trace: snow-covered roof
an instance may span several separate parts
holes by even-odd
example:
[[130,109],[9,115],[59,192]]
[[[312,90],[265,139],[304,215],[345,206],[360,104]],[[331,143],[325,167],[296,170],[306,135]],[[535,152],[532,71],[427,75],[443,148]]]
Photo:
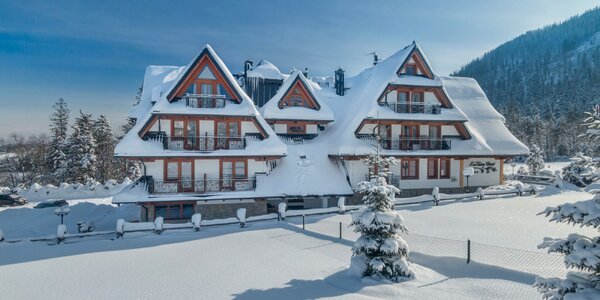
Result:
[[[475,81],[471,79],[467,81],[457,79],[446,86],[447,82],[453,78],[441,78],[434,73],[433,79],[419,76],[397,75],[397,72],[417,47],[415,42],[374,66],[365,70],[350,80],[354,85],[340,101],[333,101],[329,102],[336,116],[336,123],[323,134],[333,141],[328,149],[331,155],[364,155],[373,152],[373,141],[356,138],[355,130],[361,125],[364,120],[389,120],[448,121],[464,123],[471,135],[471,139],[463,140],[459,139],[453,140],[451,150],[417,150],[408,152],[395,150],[381,150],[384,155],[432,156],[455,155],[467,156],[502,155],[510,156],[527,153],[527,148],[510,133],[504,124],[504,119],[493,108]],[[384,106],[380,106],[377,102],[378,98],[389,84],[412,86],[440,87],[447,95],[453,107],[448,109],[442,108],[441,114],[399,114]],[[424,61],[428,63],[426,57],[422,54]],[[449,87],[453,89],[451,93]],[[465,111],[469,112],[468,116]]]
[[[323,103],[319,99],[315,92],[314,86],[319,89],[318,85],[311,84],[307,78],[299,70],[294,70],[290,76],[286,79],[276,93],[261,109],[261,114],[265,119],[274,120],[278,119],[281,120],[302,120],[325,121],[334,121],[334,115],[327,105]],[[280,108],[279,104],[297,81],[303,84],[307,91],[312,96],[319,106],[319,110],[303,107],[290,107]]]
[[[115,147],[115,155],[123,157],[154,156],[160,157],[175,156],[246,156],[250,155],[281,156],[286,155],[286,146],[276,135],[272,129],[258,112],[251,98],[247,96],[237,83],[228,68],[209,45],[205,45],[196,58],[191,63],[198,62],[201,55],[208,54],[222,71],[225,79],[229,81],[231,86],[241,98],[240,104],[228,102],[224,108],[188,108],[183,101],[169,102],[167,97],[178,83],[185,79],[185,74],[194,66],[176,67],[166,67],[152,66],[148,68],[145,76],[144,89],[142,97],[143,105],[137,105],[136,115],[138,116],[136,124]],[[248,116],[255,118],[267,136],[264,140],[253,142],[251,138],[245,150],[224,150],[208,152],[188,152],[164,150],[159,142],[151,142],[142,140],[139,133],[148,123],[153,116],[162,114]],[[150,96],[146,96],[146,91],[150,91]]]
[[261,60],[258,65],[251,70],[247,70],[247,77],[254,77],[266,79],[271,79],[282,80],[286,78],[275,65],[266,60]]

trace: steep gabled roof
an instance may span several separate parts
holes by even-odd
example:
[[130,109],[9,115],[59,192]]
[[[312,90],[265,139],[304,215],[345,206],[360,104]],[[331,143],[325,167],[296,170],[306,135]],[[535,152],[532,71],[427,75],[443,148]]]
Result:
[[[333,114],[329,107],[320,101],[316,94],[312,84],[309,81],[300,71],[294,70],[290,76],[285,80],[277,92],[261,109],[261,113],[265,119],[296,120],[333,121],[334,119]],[[283,107],[283,102],[292,90],[297,86],[302,89],[314,104],[314,108],[298,107]]]
[[404,67],[412,58],[420,69],[422,69],[424,74],[427,78],[432,79],[435,77],[435,73],[433,71],[429,62],[418,44],[414,40],[413,43],[408,47],[412,46],[412,49],[396,72],[399,76],[401,71]]
[[221,78],[226,83],[237,99],[241,102],[243,98],[242,94],[244,93],[227,67],[213,49],[210,45],[206,44],[202,50],[184,69],[179,75],[172,85],[165,91],[169,102],[171,102],[181,90],[185,88],[184,85],[193,74],[198,73],[200,68],[204,63],[206,61],[210,62],[215,68],[217,72],[216,76]]

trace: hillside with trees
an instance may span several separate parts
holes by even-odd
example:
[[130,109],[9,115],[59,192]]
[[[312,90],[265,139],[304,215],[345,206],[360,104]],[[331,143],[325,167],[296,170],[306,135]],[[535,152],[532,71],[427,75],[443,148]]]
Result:
[[581,15],[570,18],[566,21],[528,32],[502,45],[469,63],[453,74],[455,76],[473,77],[478,81],[494,105],[505,117],[510,130],[521,140],[529,146],[538,145],[549,159],[570,156],[580,152],[590,155],[599,155],[599,148],[576,138],[586,130],[580,123],[585,111],[589,111],[600,102],[600,8],[596,8]]

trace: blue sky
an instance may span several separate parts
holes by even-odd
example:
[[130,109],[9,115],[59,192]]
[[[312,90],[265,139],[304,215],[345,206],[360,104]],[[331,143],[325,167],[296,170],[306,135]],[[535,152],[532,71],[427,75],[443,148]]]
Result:
[[562,20],[598,5],[597,1],[584,0],[434,1],[216,1],[0,1],[0,138],[14,132],[26,134],[47,132],[48,120],[52,104],[60,97],[66,98],[74,114],[81,110],[95,115],[106,114],[115,127],[122,123],[144,74],[145,67],[150,64],[181,65],[187,64],[204,44],[210,43],[233,72],[239,71],[245,59],[268,59],[286,73],[293,67],[300,68],[308,67],[311,75],[329,76],[340,65],[351,75],[368,66],[371,60],[367,53],[377,51],[383,59],[415,39],[420,43],[438,74],[447,74],[498,45],[527,31]]

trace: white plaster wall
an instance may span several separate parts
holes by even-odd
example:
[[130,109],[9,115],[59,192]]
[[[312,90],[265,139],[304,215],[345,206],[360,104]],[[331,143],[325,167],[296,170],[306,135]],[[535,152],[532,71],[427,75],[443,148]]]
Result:
[[[500,182],[500,160],[492,158],[472,158],[470,159],[466,159],[464,163],[464,168],[470,167],[474,167],[475,173],[469,180],[469,186],[481,186],[498,185]],[[465,180],[465,186],[466,184],[466,178]]]
[[280,133],[284,134],[287,133],[287,124],[274,124],[274,129],[275,133]]
[[163,160],[156,160],[152,162],[144,162],[144,164],[143,164],[146,168],[146,174],[147,176],[151,176],[156,180],[163,180],[164,172],[164,164]]
[[430,105],[436,105],[440,104],[440,103],[433,92],[425,92],[424,95],[424,103]]
[[256,127],[254,123],[250,121],[242,121],[241,124],[241,132],[242,136],[246,134],[247,133],[259,133],[259,131]]
[[267,169],[268,170],[266,161],[257,161],[249,158],[248,163],[248,176],[253,176],[257,173],[267,173]]
[[362,160],[347,160],[345,162],[348,172],[350,180],[352,187],[354,187],[360,182],[365,180],[366,176],[368,173],[368,167],[364,164]]
[[442,126],[442,136],[458,136],[459,134],[455,127],[453,126]]
[[159,125],[158,127],[159,122],[154,122],[152,126],[150,127],[149,131],[159,131]]
[[376,124],[365,124],[361,129],[359,132],[359,134],[372,134],[373,132],[373,130],[376,126]]
[[[160,130],[166,132],[168,136],[169,135],[171,134],[171,121],[166,119],[162,119],[158,121],[160,122]],[[158,129],[159,128],[155,129],[158,130]]]
[[213,136],[214,134],[214,121],[210,120],[200,120],[199,123],[199,135],[201,136],[205,136],[205,135],[209,136]]
[[390,103],[396,103],[397,101],[397,91],[393,90],[394,91],[390,91],[387,95],[387,102]]
[[219,178],[220,174],[219,163],[219,159],[205,159],[201,160],[195,160],[195,179],[203,179],[205,173],[207,176],[207,178]]
[[307,124],[306,127],[306,133],[309,134],[318,134],[317,124]]

